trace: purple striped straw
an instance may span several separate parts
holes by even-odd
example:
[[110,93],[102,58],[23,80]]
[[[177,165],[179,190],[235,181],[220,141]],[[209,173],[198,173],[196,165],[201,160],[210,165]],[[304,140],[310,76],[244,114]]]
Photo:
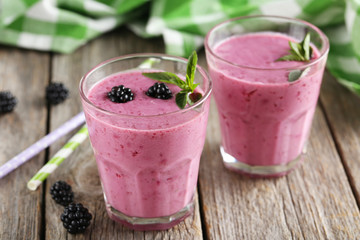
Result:
[[19,154],[5,163],[4,165],[0,166],[0,179],[2,178],[15,169],[27,161],[49,146],[54,142],[66,134],[71,131],[85,122],[85,117],[83,112],[81,112],[74,117],[66,122],[58,128],[52,132],[42,138],[29,147]]

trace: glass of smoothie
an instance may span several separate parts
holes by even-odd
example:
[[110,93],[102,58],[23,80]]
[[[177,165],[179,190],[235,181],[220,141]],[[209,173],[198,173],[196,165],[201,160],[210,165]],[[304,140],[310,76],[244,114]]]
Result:
[[[217,106],[222,138],[220,150],[225,167],[234,171],[257,177],[275,177],[285,175],[301,162],[306,151],[306,144],[309,134],[314,113],[316,106],[329,47],[328,38],[315,26],[302,20],[273,16],[252,16],[236,18],[221,23],[213,28],[207,35],[205,41],[206,56],[209,70],[214,86],[214,96]],[[309,59],[301,59],[306,53]],[[290,44],[296,49],[291,50]]]
[[[212,84],[207,74],[201,67],[197,66],[194,82],[199,84],[195,91],[202,94],[202,98],[190,106],[180,109],[175,102],[175,94],[181,90],[176,85],[166,84],[173,95],[170,99],[155,98],[148,96],[148,89],[157,82],[142,75],[143,72],[158,72],[165,71],[174,73],[184,80],[186,75],[187,59],[158,54],[134,54],[111,59],[100,64],[95,67],[83,77],[80,83],[80,93],[88,127],[90,139],[94,153],[103,190],[107,212],[110,218],[136,230],[161,230],[170,228],[179,223],[193,212],[193,199],[196,188],[200,158],[204,145]],[[108,96],[114,86],[116,91],[121,85],[125,86],[123,90],[128,96],[126,100],[133,99],[124,103],[112,102]]]

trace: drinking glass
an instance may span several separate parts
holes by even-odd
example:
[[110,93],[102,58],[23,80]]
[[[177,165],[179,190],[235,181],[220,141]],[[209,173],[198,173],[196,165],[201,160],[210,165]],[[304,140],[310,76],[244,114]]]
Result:
[[[183,77],[186,73],[187,59],[159,54],[137,54],[118,57],[104,62],[96,66],[83,77],[80,83],[80,93],[90,138],[96,161],[105,199],[106,209],[110,218],[136,230],[156,230],[167,229],[177,224],[190,215],[193,210],[193,200],[197,181],[200,158],[204,145],[212,84],[207,74],[201,67],[197,65],[194,83],[200,83],[199,88],[204,96],[192,106],[163,114],[138,116],[115,113],[101,108],[89,100],[88,94],[94,86],[109,76],[131,71],[169,71]],[[148,64],[150,59],[151,69],[143,68]],[[166,101],[175,101],[174,98]]]
[[[231,170],[253,176],[281,176],[286,174],[301,162],[306,151],[306,146],[317,101],[329,47],[328,38],[315,26],[302,20],[273,16],[250,16],[232,19],[221,23],[208,32],[205,41],[206,56],[210,75],[213,81],[214,98],[217,106],[222,138],[220,149],[224,166]],[[240,65],[221,57],[216,51],[217,46],[232,38],[245,35],[264,34],[276,36],[286,36],[300,42],[308,32],[311,37],[311,45],[317,58],[292,67],[279,67],[275,65],[267,67]],[[294,81],[275,81],[280,77],[299,77]],[[228,47],[228,51],[233,51],[233,47]],[[270,41],[265,44],[270,48]]]

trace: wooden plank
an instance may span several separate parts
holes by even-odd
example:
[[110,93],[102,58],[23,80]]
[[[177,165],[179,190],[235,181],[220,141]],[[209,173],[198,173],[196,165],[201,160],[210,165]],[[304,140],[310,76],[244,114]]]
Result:
[[298,236],[302,238],[301,230],[298,225],[294,208],[291,202],[291,196],[287,185],[286,178],[275,179],[250,179],[226,170],[223,166],[219,150],[220,140],[220,131],[214,102],[213,101],[205,146],[200,166],[200,174],[199,179],[200,187],[199,191],[201,196],[204,216],[205,228],[209,239],[289,239],[293,236]]
[[320,98],[326,115],[333,134],[349,180],[356,198],[358,206],[360,206],[360,126],[360,98],[346,89],[338,83],[335,80],[329,73],[326,73],[326,83],[323,88],[322,93]]
[[[3,164],[46,134],[46,118],[47,114],[46,103],[44,99],[45,93],[45,87],[47,83],[49,72],[49,55],[46,53],[42,53],[17,49],[9,47],[0,47],[0,90],[10,90],[19,100],[14,112],[0,116],[0,164]],[[40,209],[43,203],[42,198],[43,192],[41,188],[34,192],[29,191],[26,186],[27,182],[43,164],[44,160],[44,152],[38,155],[9,174],[0,180],[0,239],[41,239],[42,218]]]
[[[90,145],[88,140],[80,148],[49,177],[47,187],[47,192],[53,183],[58,180],[64,180],[71,184],[75,193],[75,200],[83,202],[89,209],[95,218],[87,231],[82,235],[76,236],[77,239],[180,239],[202,239],[202,236],[198,200],[196,206],[195,213],[184,222],[169,230],[165,231],[153,231],[147,232],[133,231],[118,224],[108,218],[105,207],[95,161]],[[105,35],[70,55],[54,55],[53,62],[52,81],[61,81],[71,89],[71,98],[64,103],[53,108],[51,114],[51,129],[54,129],[67,119],[79,112],[81,108],[80,98],[78,94],[78,86],[80,77],[94,66],[102,61],[113,57],[136,52],[163,52],[163,45],[159,39],[146,40],[138,38],[127,30],[122,28],[111,33]],[[75,237],[67,234],[59,219],[62,210],[61,206],[55,204],[48,193],[46,197],[46,239],[73,239]],[[65,140],[51,146],[51,154],[61,147]]]
[[219,151],[220,139],[220,132],[215,103],[213,101],[204,152],[201,161],[199,182],[203,221],[206,232],[206,236],[210,239],[360,239],[360,218],[358,209],[340,159],[337,153],[330,133],[321,110],[317,108],[307,154],[304,164],[287,176],[276,179],[253,179],[232,173],[223,167]]
[[358,208],[343,166],[336,149],[328,127],[324,118],[323,112],[318,107],[314,121],[312,134],[309,143],[308,155],[303,166],[288,177],[288,182],[298,219],[301,224],[301,229],[306,240],[315,235],[322,239],[360,239],[360,213]]

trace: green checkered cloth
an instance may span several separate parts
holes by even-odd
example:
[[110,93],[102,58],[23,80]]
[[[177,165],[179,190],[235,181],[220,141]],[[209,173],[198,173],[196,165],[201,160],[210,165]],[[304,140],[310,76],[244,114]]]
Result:
[[360,0],[152,0],[11,0],[3,0],[0,4],[0,43],[33,49],[65,53],[69,53],[97,36],[122,24],[127,24],[130,29],[142,37],[163,36],[167,53],[186,57],[195,49],[200,48],[203,44],[204,36],[215,24],[234,17],[257,14],[276,15],[299,18],[310,22],[321,28],[329,37],[331,46],[327,66],[329,70],[340,82],[351,90],[360,95]]
[[106,0],[102,1],[84,0],[6,0],[2,1],[0,19],[0,42],[6,44],[27,48],[48,51],[53,51],[65,53],[70,53],[83,44],[101,34],[115,28],[117,26],[140,16],[144,13],[143,9],[137,8],[147,2],[146,0],[136,0],[122,1]]

